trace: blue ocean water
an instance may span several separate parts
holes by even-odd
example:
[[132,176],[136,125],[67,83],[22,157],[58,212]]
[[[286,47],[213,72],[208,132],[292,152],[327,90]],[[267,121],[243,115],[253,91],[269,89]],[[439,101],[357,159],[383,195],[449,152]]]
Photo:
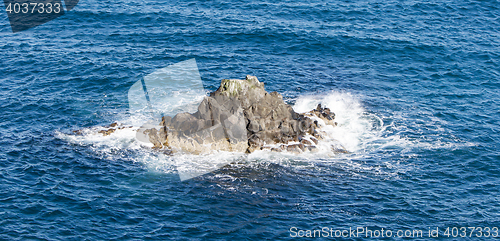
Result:
[[[290,227],[306,230],[326,227],[337,230],[364,227],[374,230],[424,230],[424,236],[413,240],[425,240],[428,228],[439,228],[441,239],[455,239],[443,235],[445,227],[500,227],[500,94],[500,2],[496,0],[472,1],[288,1],[284,3],[253,1],[144,1],[130,0],[108,1],[82,0],[74,9],[58,19],[26,31],[12,34],[6,12],[0,13],[0,151],[0,240],[165,240],[169,239],[202,240],[250,240],[291,238]],[[164,157],[125,138],[104,139],[93,136],[74,138],[71,131],[107,125],[115,121],[131,122],[126,93],[133,83],[152,71],[192,58],[196,59],[205,88],[214,91],[222,78],[243,78],[249,73],[265,83],[267,91],[279,91],[296,109],[305,109],[320,102],[334,110],[339,121],[338,138],[352,153],[327,156],[287,155],[262,153],[238,160],[213,173],[181,182],[169,157]],[[476,233],[462,240],[473,240]],[[344,240],[363,239],[351,237]]]

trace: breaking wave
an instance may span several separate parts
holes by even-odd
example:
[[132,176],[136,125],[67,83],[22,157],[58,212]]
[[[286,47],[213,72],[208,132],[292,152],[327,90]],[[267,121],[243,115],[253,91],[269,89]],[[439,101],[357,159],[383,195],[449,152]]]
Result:
[[[107,159],[114,159],[118,157],[144,164],[150,170],[168,173],[176,173],[183,169],[190,169],[196,173],[196,168],[189,164],[196,163],[207,168],[205,170],[215,170],[227,164],[236,162],[240,163],[265,162],[275,163],[286,166],[301,166],[316,162],[328,162],[342,159],[346,160],[361,155],[365,156],[380,149],[406,144],[404,140],[386,130],[394,124],[373,113],[371,113],[364,108],[359,98],[349,93],[333,91],[323,95],[304,95],[297,98],[292,108],[297,112],[306,112],[315,108],[319,104],[332,110],[335,114],[336,127],[325,125],[320,129],[326,133],[327,138],[318,145],[319,152],[305,152],[300,154],[285,152],[272,152],[267,150],[257,151],[250,154],[234,153],[220,151],[202,155],[197,155],[182,153],[176,153],[171,156],[151,149],[152,144],[140,142],[136,138],[136,132],[143,124],[150,120],[150,116],[137,114],[125,116],[118,122],[116,131],[104,137],[100,132],[106,127],[95,127],[82,130],[78,135],[57,132],[56,136],[73,144],[87,147]],[[332,152],[331,146],[338,146],[346,149],[349,153],[345,154]],[[355,168],[355,163],[347,165]],[[187,101],[179,100],[181,104]],[[169,105],[176,109],[176,105]]]

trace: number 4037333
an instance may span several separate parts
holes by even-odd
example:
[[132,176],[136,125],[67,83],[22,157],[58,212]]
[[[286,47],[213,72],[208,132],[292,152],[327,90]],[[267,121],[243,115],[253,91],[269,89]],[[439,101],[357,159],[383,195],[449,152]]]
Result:
[[14,13],[16,14],[23,13],[21,14],[46,13],[56,13],[56,14],[61,12],[61,7],[62,7],[60,3],[53,3],[55,4],[49,3],[9,3],[6,8],[6,11],[10,14]]
[[447,227],[444,232],[443,235],[447,237],[490,237],[495,238],[500,237],[499,235],[499,231],[498,227]]

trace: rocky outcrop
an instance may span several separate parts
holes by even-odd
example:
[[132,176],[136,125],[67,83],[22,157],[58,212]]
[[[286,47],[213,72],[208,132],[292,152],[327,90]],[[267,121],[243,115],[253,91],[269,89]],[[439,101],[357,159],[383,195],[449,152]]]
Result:
[[159,128],[140,130],[149,137],[149,141],[157,148],[167,148],[176,151],[181,151],[199,154],[217,150],[244,152],[250,153],[256,150],[267,149],[274,151],[290,151],[294,152],[313,151],[318,143],[318,139],[322,139],[324,135],[320,134],[318,121],[314,117],[321,119],[327,124],[335,126],[335,114],[327,108],[322,108],[320,104],[313,110],[305,114],[296,113],[291,106],[285,103],[282,96],[276,92],[269,93],[265,91],[263,83],[254,76],[247,76],[245,80],[229,79],[222,80],[220,87],[203,100],[195,113],[180,113],[172,117],[164,117]]

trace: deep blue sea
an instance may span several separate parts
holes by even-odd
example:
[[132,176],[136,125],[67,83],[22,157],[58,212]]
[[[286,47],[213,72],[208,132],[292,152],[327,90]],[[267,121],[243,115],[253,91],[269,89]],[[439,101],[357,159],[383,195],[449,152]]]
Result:
[[[496,0],[430,1],[322,1],[294,0],[281,3],[265,1],[197,1],[82,0],[75,8],[60,18],[23,32],[12,33],[6,13],[2,9],[0,18],[0,240],[278,240],[306,234],[306,230],[364,228],[371,230],[392,230],[393,237],[370,238],[384,240],[428,240],[428,230],[439,228],[439,240],[477,240],[478,228],[482,229],[483,240],[493,239],[495,226],[500,228],[500,2]],[[192,58],[196,60],[206,90],[215,91],[222,79],[254,75],[264,82],[267,91],[279,91],[296,110],[305,110],[321,103],[332,109],[337,117],[336,138],[351,152],[347,154],[317,155],[299,155],[262,152],[240,157],[215,172],[181,182],[175,168],[175,159],[189,156],[166,156],[142,146],[126,136],[73,135],[74,130],[97,128],[115,122],[134,125],[127,98],[128,89],[144,76],[158,69]],[[476,227],[467,237],[445,236],[445,228]],[[396,238],[396,230],[423,230],[423,237]],[[371,239],[362,236],[324,239],[357,240]],[[224,154],[203,157],[221,159]]]

